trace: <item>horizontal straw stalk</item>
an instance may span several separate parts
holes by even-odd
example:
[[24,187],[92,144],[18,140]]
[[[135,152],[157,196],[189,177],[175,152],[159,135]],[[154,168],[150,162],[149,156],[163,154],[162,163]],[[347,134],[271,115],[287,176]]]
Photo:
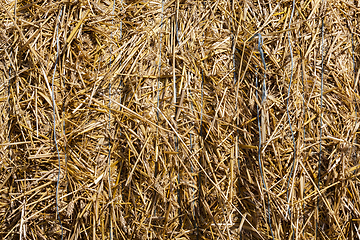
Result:
[[359,239],[360,224],[358,131],[359,75],[359,1],[348,0],[244,1],[169,1],[51,0],[43,1],[1,0],[0,8],[0,239],[298,239]]

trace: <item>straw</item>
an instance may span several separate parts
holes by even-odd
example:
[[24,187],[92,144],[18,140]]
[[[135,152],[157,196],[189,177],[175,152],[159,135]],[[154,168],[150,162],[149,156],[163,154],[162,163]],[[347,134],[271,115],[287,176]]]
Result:
[[[294,134],[289,111],[289,105],[291,88],[293,77],[293,67],[294,69],[293,53],[291,41],[291,34],[289,31],[288,33],[289,49],[290,53],[291,63],[291,67],[290,80],[288,89],[287,104],[286,102],[288,120],[293,144],[294,151],[293,152],[293,162],[292,162],[290,174],[288,180],[286,193],[287,203],[289,204],[290,199],[289,192],[290,181],[291,181],[296,159],[296,146]],[[289,22],[289,26],[288,28],[290,29],[291,24],[294,13],[295,7],[295,0],[293,0],[291,14]],[[295,239],[295,235],[292,224],[291,223],[292,234],[292,239]],[[290,222],[291,222],[291,210],[289,205],[288,210],[288,211]]]
[[53,109],[53,131],[54,141],[56,149],[58,160],[58,173],[56,187],[56,210],[61,230],[61,239],[63,239],[63,228],[60,215],[59,212],[59,189],[61,170],[61,161],[59,149],[56,134],[56,110],[55,99],[54,84],[55,74],[59,59],[59,32],[58,34],[59,28],[59,23],[61,18],[62,12],[62,8],[59,13],[59,18],[57,23],[56,32],[56,45],[57,49],[56,52],[57,52],[56,56],[55,65],[52,78],[52,86],[51,84],[52,89],[51,93]]
[[360,5],[355,1],[271,1],[245,0],[192,2],[188,1],[63,1],[57,0],[23,1],[0,1],[0,112],[0,173],[0,239],[316,239],[358,239],[360,226],[358,131],[359,32],[357,28]]

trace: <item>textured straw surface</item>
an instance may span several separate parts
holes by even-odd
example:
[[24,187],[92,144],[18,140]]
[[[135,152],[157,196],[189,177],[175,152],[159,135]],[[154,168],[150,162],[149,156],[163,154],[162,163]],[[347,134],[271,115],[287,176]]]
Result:
[[229,1],[139,0],[36,0],[0,0],[0,239],[277,239],[360,239],[359,150],[358,140],[359,122],[359,20],[360,2],[355,0],[233,0]]

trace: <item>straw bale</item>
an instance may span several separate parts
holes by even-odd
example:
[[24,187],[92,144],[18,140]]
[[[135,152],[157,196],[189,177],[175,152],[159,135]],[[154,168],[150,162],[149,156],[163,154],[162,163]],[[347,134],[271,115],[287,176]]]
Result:
[[2,0],[0,7],[0,239],[286,239],[360,239],[360,217],[358,133],[359,129],[359,16],[360,2],[352,0],[301,0],[291,1],[235,0],[199,1],[61,0]]

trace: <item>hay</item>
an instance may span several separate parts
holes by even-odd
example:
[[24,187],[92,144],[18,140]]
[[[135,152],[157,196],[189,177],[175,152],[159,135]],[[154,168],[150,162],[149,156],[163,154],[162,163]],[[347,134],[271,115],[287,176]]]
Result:
[[97,1],[6,1],[0,2],[0,95],[0,157],[0,239],[222,239],[359,239],[360,203],[358,177],[358,130],[359,32],[357,28],[360,5],[358,1],[310,0],[288,1],[114,1],[107,0]]

